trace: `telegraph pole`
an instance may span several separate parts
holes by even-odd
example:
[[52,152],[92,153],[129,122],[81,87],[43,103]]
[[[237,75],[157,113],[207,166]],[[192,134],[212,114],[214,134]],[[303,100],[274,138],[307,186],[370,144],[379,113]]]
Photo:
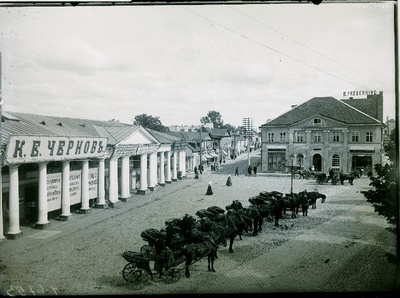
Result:
[[243,118],[242,121],[242,123],[245,128],[245,135],[247,139],[247,143],[248,159],[248,166],[250,166],[250,141],[253,134],[253,119],[251,118]]

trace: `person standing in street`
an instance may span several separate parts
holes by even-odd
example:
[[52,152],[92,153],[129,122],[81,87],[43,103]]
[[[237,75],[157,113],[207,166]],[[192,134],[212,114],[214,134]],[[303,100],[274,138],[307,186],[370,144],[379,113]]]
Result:
[[207,190],[206,195],[213,195],[212,187],[211,186],[212,182],[211,181],[208,183],[208,187]]
[[235,176],[239,176],[239,167],[236,167],[235,172]]
[[248,167],[248,175],[251,175],[252,173],[252,168],[250,164]]
[[232,184],[231,175],[229,175],[227,179],[226,186],[232,186]]
[[254,165],[253,170],[253,172],[256,176],[257,172],[257,165]]

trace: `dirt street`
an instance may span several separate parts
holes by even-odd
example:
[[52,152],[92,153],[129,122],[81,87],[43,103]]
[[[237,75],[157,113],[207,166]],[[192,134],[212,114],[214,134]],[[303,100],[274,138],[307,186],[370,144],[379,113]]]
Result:
[[[245,207],[249,205],[248,199],[262,191],[290,192],[290,176],[243,176],[247,164],[247,156],[242,156],[236,160],[224,163],[220,172],[205,171],[198,180],[188,173],[188,178],[156,189],[143,196],[134,194],[128,200],[108,209],[92,209],[90,214],[73,214],[71,221],[63,222],[52,219],[50,228],[42,231],[22,226],[23,236],[20,240],[7,240],[0,243],[0,294],[12,296],[37,295],[93,295],[215,293],[350,292],[393,292],[397,287],[397,266],[387,261],[385,254],[397,254],[396,236],[385,230],[387,224],[384,217],[378,215],[360,192],[369,188],[367,176],[356,179],[352,187],[347,181],[344,185],[319,185],[313,180],[293,180],[294,192],[317,189],[327,197],[325,204],[318,200],[316,209],[310,209],[307,217],[299,213],[297,218],[291,219],[289,211],[276,227],[270,222],[264,222],[263,229],[257,237],[246,233],[242,240],[235,239],[234,252],[230,254],[226,247],[220,247],[215,265],[216,272],[207,272],[207,259],[202,259],[190,266],[191,278],[182,277],[176,283],[165,284],[157,278],[150,280],[144,288],[137,290],[122,277],[122,270],[128,262],[120,255],[125,251],[138,251],[146,243],[139,234],[144,230],[150,228],[162,229],[165,225],[165,221],[172,218],[179,218],[186,214],[196,217],[195,212],[213,205],[223,208],[234,200],[240,200]],[[233,175],[237,163],[243,170],[240,177]],[[214,194],[210,196],[205,195],[210,180]],[[228,174],[232,176],[232,186],[225,185]],[[252,162],[257,160],[259,153],[255,152],[252,156]]]

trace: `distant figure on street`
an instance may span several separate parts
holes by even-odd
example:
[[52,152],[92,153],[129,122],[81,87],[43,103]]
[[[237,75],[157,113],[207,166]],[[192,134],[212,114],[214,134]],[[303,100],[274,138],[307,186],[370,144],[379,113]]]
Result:
[[212,182],[211,181],[208,183],[208,187],[207,190],[206,195],[213,195],[212,187],[211,186]]
[[248,175],[251,175],[252,173],[252,169],[251,165],[249,165],[248,170]]
[[226,185],[228,186],[232,186],[231,175],[229,175],[227,179]]
[[204,170],[202,163],[201,165],[200,163],[199,168],[200,173],[201,175]]
[[256,176],[257,172],[257,165],[254,165],[253,170],[253,171]]
[[329,182],[329,180],[333,180],[334,176],[334,172],[332,168],[329,170],[329,175],[326,181],[327,182]]
[[235,172],[235,176],[239,176],[239,167],[236,167]]
[[197,166],[194,167],[195,179],[199,179],[199,175],[198,171]]

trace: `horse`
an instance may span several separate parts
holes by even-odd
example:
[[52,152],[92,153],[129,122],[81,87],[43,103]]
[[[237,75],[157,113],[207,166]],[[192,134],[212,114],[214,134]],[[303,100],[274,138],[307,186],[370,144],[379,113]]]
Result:
[[341,185],[344,185],[344,181],[347,180],[351,184],[349,185],[353,185],[353,180],[360,177],[358,172],[356,171],[352,171],[354,172],[348,173],[350,174],[340,173],[339,179],[341,183]]
[[208,260],[208,272],[216,272],[214,268],[214,262],[217,257],[217,249],[220,244],[226,246],[226,237],[223,230],[220,226],[216,225],[212,231],[208,232],[208,236],[203,241],[199,242],[190,243],[182,248],[182,252],[185,257],[185,277],[190,278],[189,266],[193,263],[197,261],[206,256],[207,256]]
[[312,206],[312,209],[316,209],[316,203],[317,199],[321,198],[321,203],[324,203],[326,199],[326,195],[319,193],[316,189],[315,191],[309,192],[307,192],[307,196],[309,201],[309,205]]
[[293,219],[297,217],[298,210],[300,206],[296,193],[292,193],[290,194],[286,194],[284,198],[283,196],[284,208],[284,210],[288,208],[291,210],[291,218]]

